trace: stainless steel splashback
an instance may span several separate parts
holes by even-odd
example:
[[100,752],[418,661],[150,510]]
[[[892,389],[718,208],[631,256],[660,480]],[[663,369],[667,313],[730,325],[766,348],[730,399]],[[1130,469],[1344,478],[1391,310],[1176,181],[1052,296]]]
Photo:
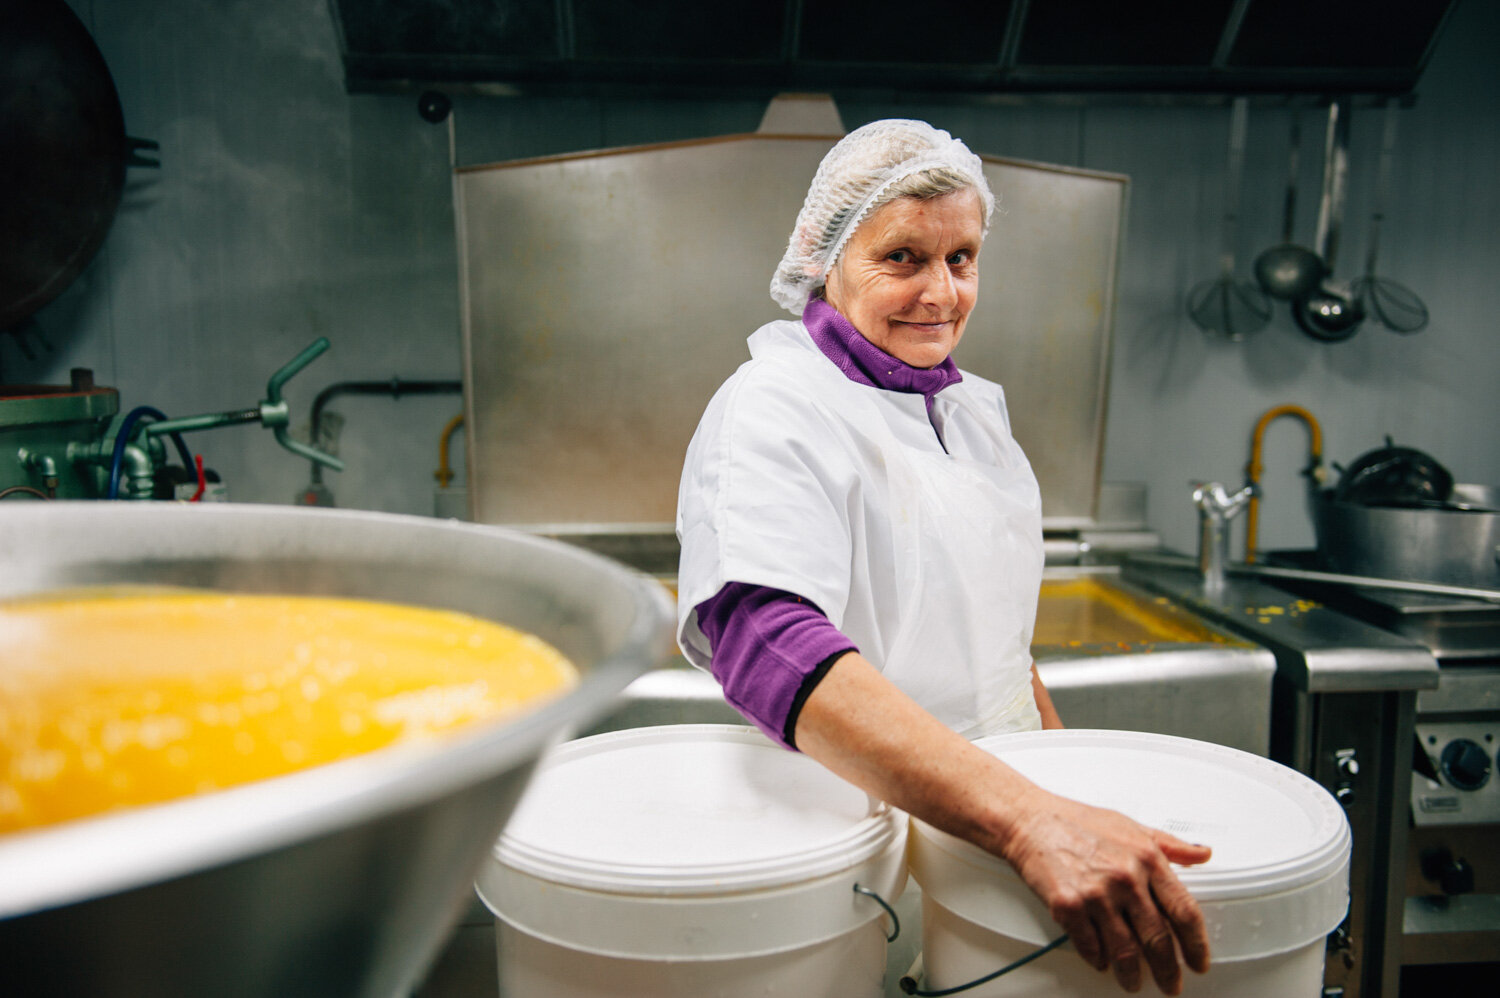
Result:
[[[480,522],[537,525],[664,524],[673,521],[681,462],[700,415],[715,389],[748,357],[744,339],[763,322],[786,317],[766,291],[814,171],[835,138],[751,134],[496,164],[459,170],[455,183],[460,258],[471,516]],[[1085,526],[1092,521],[1099,489],[1111,330],[1127,179],[1119,175],[985,157],[986,174],[1001,203],[982,254],[980,304],[954,357],[962,368],[1004,384],[1015,431],[1038,473],[1049,527]]]

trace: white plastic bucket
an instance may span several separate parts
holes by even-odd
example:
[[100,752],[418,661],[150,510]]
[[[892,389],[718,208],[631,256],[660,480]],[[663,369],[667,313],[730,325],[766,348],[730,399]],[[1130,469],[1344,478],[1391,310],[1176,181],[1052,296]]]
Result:
[[497,920],[501,995],[559,998],[623,998],[627,996],[759,998],[769,993],[879,998],[883,992],[888,922],[879,903],[853,890],[857,884],[893,902],[905,884],[906,817],[798,754],[784,751],[752,728],[729,725],[679,725],[617,731],[566,743],[546,755],[481,874],[476,888]]
[[[996,736],[975,742],[1045,789],[1076,800],[1119,811],[1142,823],[1215,849],[1209,863],[1175,871],[1204,911],[1214,963],[1207,976],[1185,971],[1182,995],[1233,998],[1320,994],[1326,937],[1344,919],[1348,905],[1349,825],[1341,807],[1322,787],[1299,773],[1255,755],[1195,740],[1132,732],[1073,730],[1029,732]],[[923,890],[922,928],[926,989],[937,990],[967,984],[1013,962],[1063,934],[1046,909],[1004,861],[913,818],[910,850],[911,874]],[[1112,975],[1096,972],[1066,946],[964,994],[966,998],[1027,996],[1071,998],[1120,994]]]

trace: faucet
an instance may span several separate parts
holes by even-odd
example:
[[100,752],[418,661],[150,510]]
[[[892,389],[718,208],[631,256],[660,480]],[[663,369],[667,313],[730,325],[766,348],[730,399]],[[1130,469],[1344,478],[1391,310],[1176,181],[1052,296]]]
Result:
[[1220,482],[1196,483],[1192,497],[1199,512],[1200,527],[1198,565],[1207,591],[1222,591],[1228,559],[1228,522],[1243,509],[1258,493],[1258,487],[1251,483],[1231,495]]

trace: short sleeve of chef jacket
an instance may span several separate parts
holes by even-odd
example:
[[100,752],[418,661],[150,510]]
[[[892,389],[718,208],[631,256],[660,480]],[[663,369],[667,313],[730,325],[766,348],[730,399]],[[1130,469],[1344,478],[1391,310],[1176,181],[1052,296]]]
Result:
[[[756,359],[742,366],[712,399],[690,444],[680,487],[677,530],[682,546],[679,580],[679,643],[690,661],[704,669],[709,667],[710,650],[696,623],[694,608],[731,581],[771,587],[805,597],[840,627],[849,598],[853,531],[857,529],[859,480],[852,457],[855,446],[846,421],[836,416],[817,390],[823,377],[848,380],[830,364],[825,372],[776,359]],[[807,359],[816,366],[821,356]]]

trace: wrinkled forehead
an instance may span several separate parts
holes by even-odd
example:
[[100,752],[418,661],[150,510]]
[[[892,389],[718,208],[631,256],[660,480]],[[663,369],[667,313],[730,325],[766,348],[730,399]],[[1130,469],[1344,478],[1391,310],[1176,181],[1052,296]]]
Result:
[[912,242],[978,250],[985,236],[985,215],[983,199],[978,191],[972,188],[964,188],[930,197],[902,196],[893,199],[872,212],[859,224],[845,244],[844,253],[851,246]]

